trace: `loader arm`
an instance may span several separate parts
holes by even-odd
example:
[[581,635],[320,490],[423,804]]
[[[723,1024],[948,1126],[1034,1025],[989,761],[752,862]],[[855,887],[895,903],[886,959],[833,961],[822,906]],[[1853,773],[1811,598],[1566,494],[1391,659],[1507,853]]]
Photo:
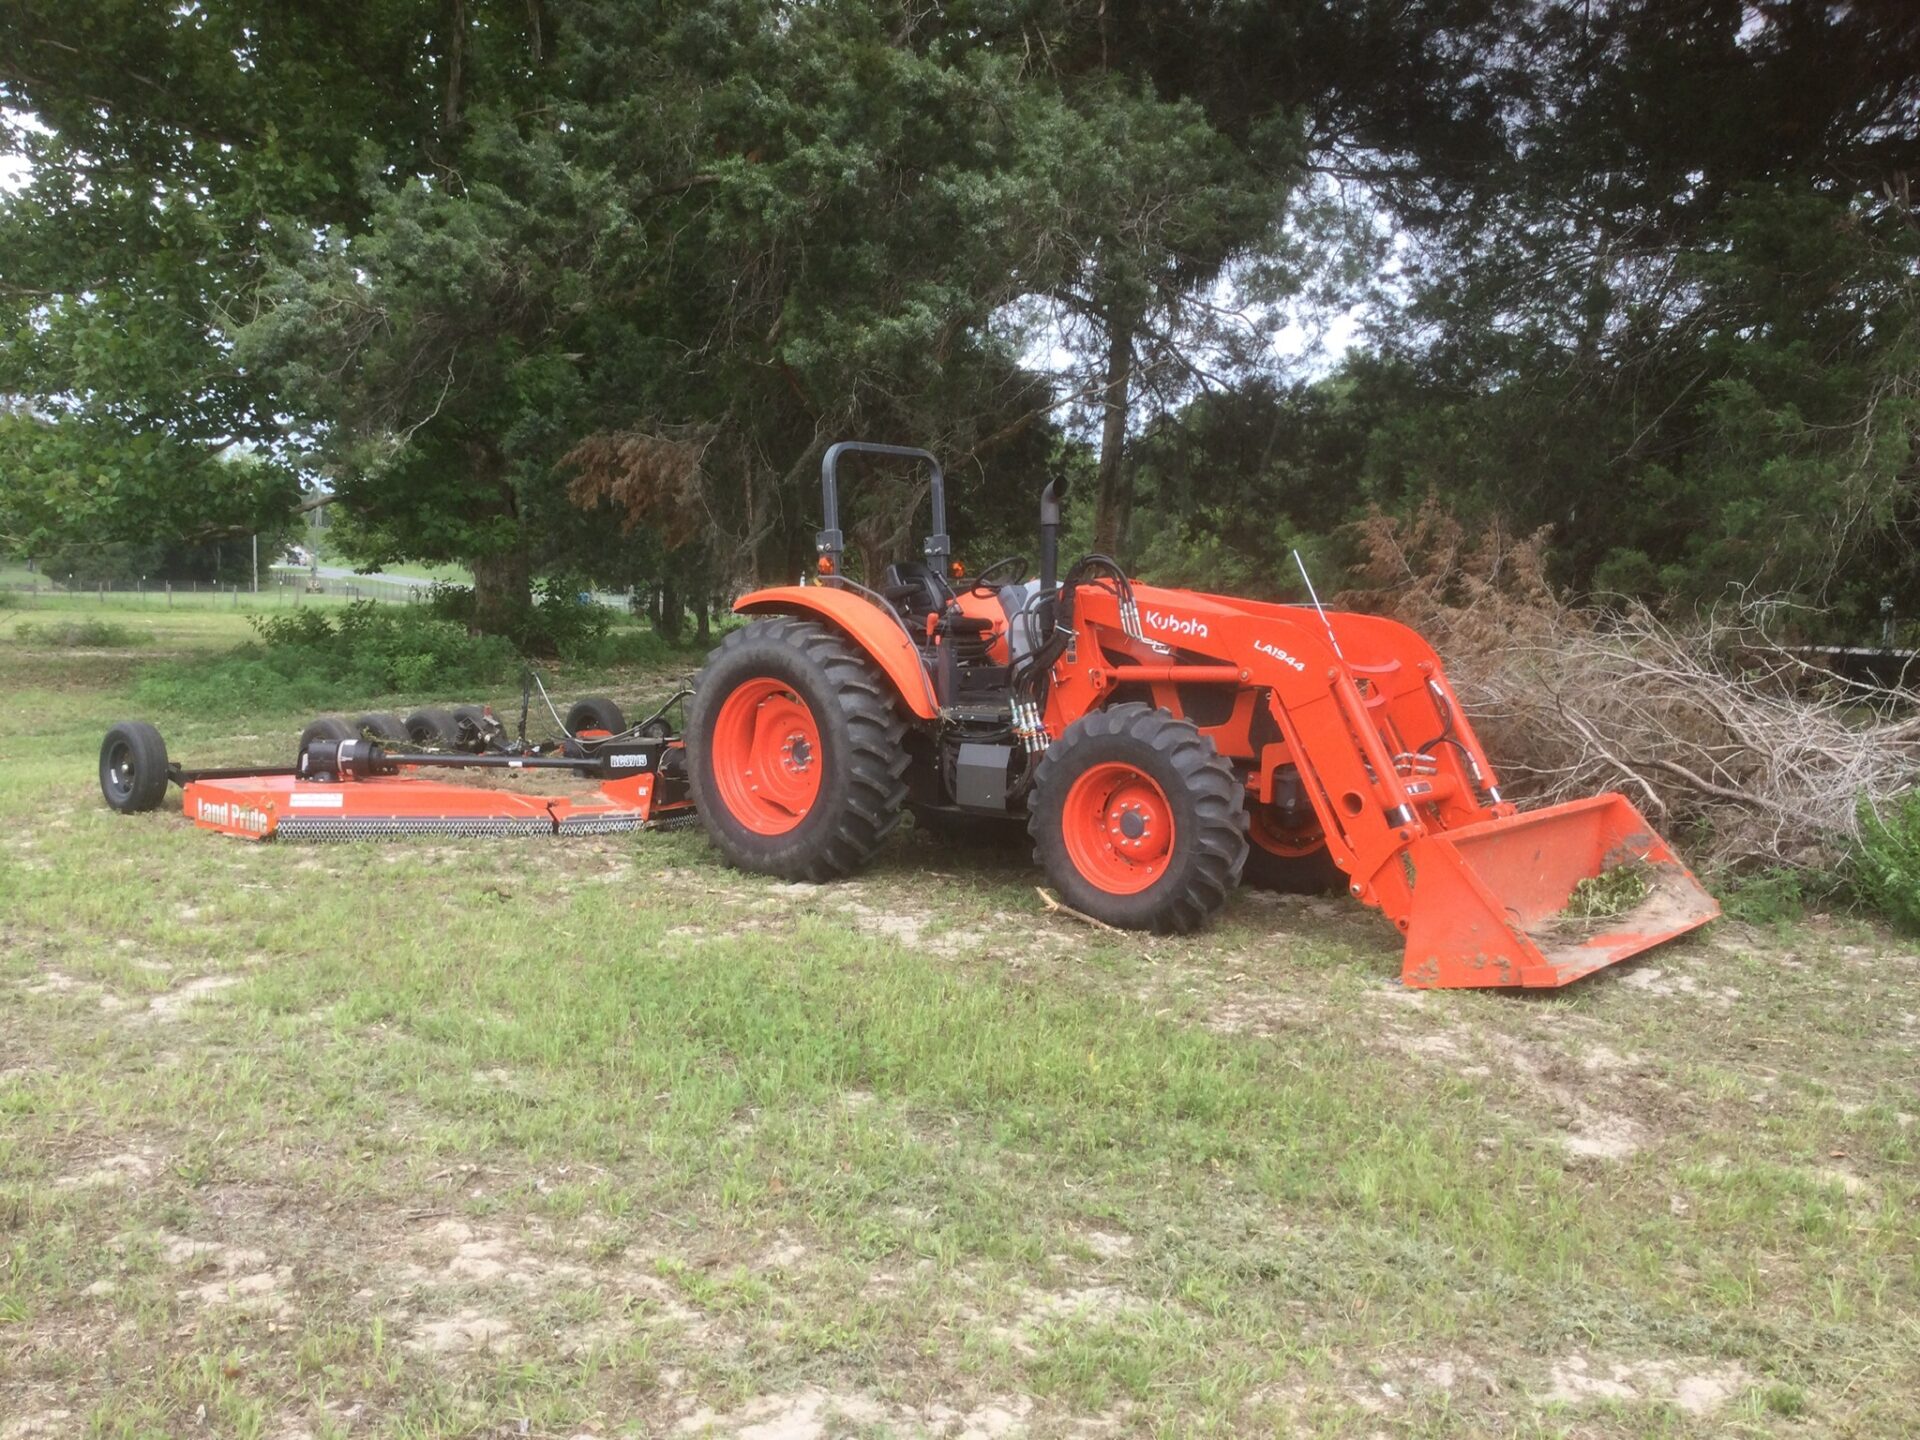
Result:
[[[1523,814],[1503,798],[1497,777],[1433,650],[1414,631],[1386,619],[1135,585],[1136,634],[1112,588],[1085,584],[1074,595],[1075,636],[1053,673],[1046,718],[1053,731],[1114,700],[1140,698],[1193,720],[1245,774],[1249,805],[1269,802],[1286,767],[1296,771],[1330,853],[1356,899],[1381,910],[1407,940],[1402,979],[1414,986],[1557,986],[1707,922],[1719,909],[1692,875],[1625,798],[1610,794]],[[1625,863],[1647,872],[1647,897],[1633,912],[1585,929],[1563,923],[1562,913],[1579,882]]]

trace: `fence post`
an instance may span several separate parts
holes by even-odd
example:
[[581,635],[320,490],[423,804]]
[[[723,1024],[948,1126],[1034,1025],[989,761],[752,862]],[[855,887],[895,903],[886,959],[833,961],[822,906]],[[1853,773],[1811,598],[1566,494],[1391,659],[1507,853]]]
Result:
[[173,587],[170,581],[166,583],[166,602],[167,608],[171,609],[173,605]]

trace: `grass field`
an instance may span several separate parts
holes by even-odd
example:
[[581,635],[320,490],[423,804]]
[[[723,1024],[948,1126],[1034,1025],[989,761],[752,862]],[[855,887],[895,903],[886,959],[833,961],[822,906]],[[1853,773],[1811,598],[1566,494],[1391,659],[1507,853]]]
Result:
[[[250,846],[194,831],[177,812],[116,818],[98,801],[94,754],[142,666],[187,664],[246,635],[225,612],[138,613],[139,642],[104,651],[17,637],[46,610],[0,615],[0,1437],[729,1435],[774,1440],[846,1435],[1910,1436],[1920,1430],[1920,962],[1908,948],[1836,919],[1759,932],[1728,923],[1550,998],[1403,992],[1390,930],[1347,903],[1242,894],[1211,933],[1175,941],[1102,934],[1044,913],[1018,840],[956,849],[910,833],[858,880],[818,889],[728,872],[695,833],[568,840]],[[304,713],[151,716],[190,762],[285,761]],[[560,675],[637,703],[679,674]],[[342,708],[474,697],[341,696]]]

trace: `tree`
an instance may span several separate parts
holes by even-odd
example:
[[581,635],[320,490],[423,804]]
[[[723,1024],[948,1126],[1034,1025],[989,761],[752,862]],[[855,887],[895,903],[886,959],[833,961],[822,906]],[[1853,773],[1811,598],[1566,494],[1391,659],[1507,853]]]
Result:
[[1436,482],[1468,504],[1500,507],[1525,526],[1554,521],[1562,576],[1580,586],[1646,562],[1670,589],[1704,599],[1737,582],[1824,600],[1860,624],[1890,584],[1915,606],[1915,400],[1920,381],[1920,335],[1914,325],[1920,245],[1908,180],[1920,162],[1920,16],[1903,4],[1638,2],[1596,7],[1529,6],[1509,18],[1510,46],[1530,64],[1488,74],[1504,119],[1476,180],[1440,208],[1403,196],[1398,215],[1422,243],[1418,292],[1404,320],[1381,338],[1424,377],[1426,394],[1385,432],[1368,465],[1377,489],[1415,496]]
[[169,537],[185,543],[282,524],[298,492],[295,460],[271,386],[237,369],[223,327],[263,272],[265,230],[273,216],[295,213],[321,225],[350,219],[357,201],[343,181],[357,146],[374,143],[408,166],[421,158],[410,80],[418,62],[410,16],[438,13],[433,3],[311,8],[250,0],[211,0],[189,7],[156,7],[137,0],[104,0],[81,13],[53,0],[19,0],[0,29],[0,109],[30,113],[38,125],[10,129],[8,145],[32,164],[26,186],[0,201],[0,251],[8,257],[0,294],[0,392],[29,396],[49,428],[11,426],[1,499],[16,544],[86,543]]

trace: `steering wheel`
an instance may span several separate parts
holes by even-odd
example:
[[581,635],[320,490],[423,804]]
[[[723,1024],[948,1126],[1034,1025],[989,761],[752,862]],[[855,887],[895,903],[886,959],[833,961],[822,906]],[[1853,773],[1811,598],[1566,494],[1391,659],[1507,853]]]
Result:
[[1001,579],[1001,584],[1020,583],[1025,577],[1028,565],[1027,556],[1015,554],[997,561],[986,567],[971,579],[970,593],[991,596],[997,594],[997,587],[989,583],[989,577],[1001,576],[1001,572],[1007,572]]

